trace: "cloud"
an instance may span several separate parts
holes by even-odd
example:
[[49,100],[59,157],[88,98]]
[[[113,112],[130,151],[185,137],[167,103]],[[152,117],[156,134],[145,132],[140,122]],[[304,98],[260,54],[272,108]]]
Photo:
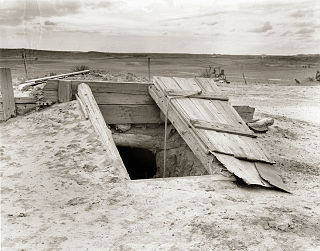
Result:
[[290,31],[286,31],[282,33],[281,36],[285,37],[286,36],[290,35],[293,33]]
[[301,22],[293,24],[298,27],[313,27],[316,25],[312,22]]
[[302,10],[297,10],[289,15],[292,17],[304,17],[308,16],[313,15],[313,10],[311,9],[306,9]]
[[48,20],[43,23],[47,26],[54,26],[58,24],[56,23]]
[[205,25],[214,26],[219,22],[204,22],[201,24]]
[[14,0],[6,1],[0,7],[0,25],[15,26],[21,24],[25,21],[28,22],[32,20],[36,19],[40,17],[49,17],[68,16],[74,14],[79,13],[82,7],[82,3],[78,1],[74,0],[55,1],[45,0],[24,1]]
[[214,11],[216,12],[211,12],[197,15],[183,16],[184,17],[171,18],[164,20],[167,21],[184,20],[195,19],[205,17],[209,17],[207,16],[211,17],[213,16],[228,13],[225,11]]
[[267,33],[266,36],[270,36],[276,33],[273,31],[271,31]]
[[86,6],[88,6],[93,9],[102,8],[109,8],[111,7],[116,3],[107,1],[103,1],[101,2],[86,2]]
[[302,35],[303,34],[307,34],[315,32],[315,29],[313,28],[304,28],[300,29],[295,33],[298,34]]
[[255,29],[249,30],[249,32],[259,33],[263,33],[268,31],[271,30],[272,30],[272,24],[271,26],[270,22],[266,22],[263,24],[264,25]]

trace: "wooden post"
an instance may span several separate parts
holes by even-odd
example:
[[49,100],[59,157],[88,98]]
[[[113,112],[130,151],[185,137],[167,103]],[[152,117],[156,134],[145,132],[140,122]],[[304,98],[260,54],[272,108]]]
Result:
[[60,80],[58,86],[58,99],[59,103],[67,102],[72,100],[72,95],[71,82],[67,82],[63,81]]
[[[1,117],[0,115],[1,120],[7,120],[13,116],[17,115],[16,114],[15,104],[13,88],[12,83],[11,71],[10,68],[0,68],[0,89],[2,97],[2,101],[3,113]],[[0,113],[1,115],[1,110]]]
[[23,49],[22,57],[24,62],[24,66],[26,77],[27,80],[28,78],[28,69],[26,56],[25,49]]
[[107,126],[99,108],[97,104],[90,88],[87,84],[83,83],[78,86],[78,95],[82,102],[86,107],[88,114],[90,120],[105,150],[110,162],[110,166],[111,166],[119,170],[124,178],[130,180],[130,178],[125,166],[117,149],[113,139],[111,130]]
[[247,85],[247,83],[244,73],[242,73],[243,78],[246,85]]
[[150,60],[151,60],[149,56],[148,59],[148,77],[149,83],[151,81],[151,77],[150,66]]

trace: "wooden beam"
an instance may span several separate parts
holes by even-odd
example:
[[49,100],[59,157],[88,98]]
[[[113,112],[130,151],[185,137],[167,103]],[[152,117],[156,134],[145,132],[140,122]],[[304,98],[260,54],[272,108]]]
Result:
[[75,75],[88,73],[91,71],[89,70],[86,70],[82,71],[74,72],[62,74],[46,77],[45,77],[34,79],[29,80],[24,83],[19,85],[19,89],[22,90],[23,90],[29,87],[30,86],[38,85],[39,84],[44,83],[49,80],[54,79],[59,79],[70,76],[74,76]]
[[130,180],[128,173],[119,153],[117,149],[113,139],[111,130],[107,126],[98,106],[91,91],[90,87],[87,84],[81,83],[78,88],[78,95],[82,102],[87,108],[89,118],[106,152],[107,157],[110,162],[109,165],[119,170],[124,178]]
[[45,77],[33,79],[28,80],[24,83],[36,82],[39,81],[43,81],[51,79],[60,78],[62,77],[73,76],[75,75],[88,73],[91,71],[89,70],[84,70],[82,71],[71,72],[69,73],[61,74]]
[[148,93],[148,89],[149,83],[141,82],[121,82],[99,81],[91,81],[77,80],[73,80],[72,83],[72,90],[76,90],[78,85],[84,82],[85,83],[89,85],[93,93],[98,92],[116,93],[137,94],[146,94]]
[[102,114],[107,124],[132,124],[139,123],[137,124],[144,123],[162,123],[162,120],[160,118],[160,112],[159,108],[155,105],[99,105]]
[[[35,104],[36,102],[36,98],[32,97],[14,97],[14,100],[16,104]],[[0,103],[4,102],[3,101],[2,97],[0,97]]]
[[226,124],[209,121],[200,120],[196,119],[189,120],[195,128],[199,128],[209,130],[213,130],[213,131],[226,133],[255,138],[258,137],[249,130],[246,130]]
[[212,93],[204,92],[197,92],[190,90],[172,89],[166,89],[165,91],[166,95],[171,96],[184,96],[188,97],[204,99],[215,100],[227,101],[229,100],[228,97]]
[[0,68],[0,89],[2,97],[2,101],[3,105],[2,104],[3,109],[3,113],[2,120],[7,120],[12,117],[16,115],[15,103],[14,98],[14,94],[13,90],[11,72],[10,68]]
[[142,105],[151,104],[156,105],[154,101],[151,97],[150,95],[144,94],[137,94],[117,93],[97,92],[93,92],[94,98],[95,96],[96,102],[100,105],[108,105],[106,104],[112,105],[117,104],[126,105]]
[[59,81],[58,90],[58,99],[59,103],[67,102],[72,100],[72,96],[71,83],[69,82],[65,82]]
[[[125,133],[113,133],[113,138],[117,146],[125,146],[141,148],[155,150],[162,150],[164,147],[164,136],[139,134]],[[167,144],[167,149],[169,149],[176,148],[181,146],[180,143],[172,140],[168,139]]]

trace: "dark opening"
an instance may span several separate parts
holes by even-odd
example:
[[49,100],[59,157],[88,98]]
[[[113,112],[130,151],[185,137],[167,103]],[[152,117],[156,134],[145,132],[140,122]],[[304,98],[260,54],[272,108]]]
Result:
[[118,150],[130,177],[132,180],[139,179],[144,179],[153,178],[157,171],[155,154],[151,151],[146,149],[139,148],[125,147],[120,147],[119,145]]

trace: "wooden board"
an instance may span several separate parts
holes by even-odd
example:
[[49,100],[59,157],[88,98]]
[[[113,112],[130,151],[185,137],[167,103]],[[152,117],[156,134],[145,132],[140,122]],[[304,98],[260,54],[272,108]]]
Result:
[[226,124],[215,122],[210,121],[210,122],[202,120],[196,119],[190,121],[195,128],[199,128],[203,129],[216,131],[219,132],[226,132],[226,133],[250,137],[255,138],[257,137],[253,132],[249,130],[245,130],[241,128],[237,128],[237,127]]
[[88,84],[90,87],[93,93],[96,92],[120,93],[135,94],[143,94],[143,93],[147,94],[148,92],[148,88],[149,84],[144,82],[121,82],[99,81],[76,80],[75,80],[49,80],[45,86],[44,88],[44,92],[49,91],[53,91],[51,90],[57,91],[59,83],[71,83],[73,95],[77,92],[77,88],[79,84],[84,83]]
[[[273,182],[270,174],[267,179],[262,178],[254,163],[260,163],[266,167],[272,167],[272,162],[258,142],[253,136],[246,124],[239,115],[228,102],[217,100],[207,100],[181,96],[173,99],[166,94],[166,90],[176,89],[180,88],[184,90],[198,92],[200,88],[204,92],[215,92],[219,95],[221,95],[216,85],[212,82],[201,79],[186,79],[162,77],[154,77],[154,87],[149,88],[150,93],[164,114],[168,108],[168,118],[191,149],[204,165],[208,169],[207,159],[210,155],[215,156],[229,171],[242,179],[249,184],[254,184],[269,187],[272,185],[279,186],[279,180]],[[201,121],[205,121],[208,126],[198,126],[190,122],[194,120]],[[222,126],[228,130],[217,130]],[[173,115],[169,116],[170,112]],[[242,133],[244,135],[237,135]]]
[[72,94],[71,83],[69,82],[59,82],[58,87],[58,99],[60,103],[67,102],[72,100]]
[[100,105],[114,105],[118,104],[125,105],[155,105],[155,103],[153,99],[152,99],[150,95],[142,94],[136,94],[116,93],[98,92],[94,92],[93,94],[95,98],[97,103]]
[[[75,99],[76,87],[82,82],[86,82],[90,87],[98,105],[104,105],[103,109],[109,118],[108,122],[119,122],[127,121],[124,123],[159,123],[158,119],[160,112],[160,110],[148,92],[147,88],[151,85],[147,83],[127,82],[123,83],[119,83],[107,81],[97,81],[75,80],[48,80],[48,81],[44,88],[44,100],[50,100],[53,102],[58,102],[58,86],[64,84],[71,84],[71,87],[73,95],[73,99]],[[220,95],[217,88],[212,87],[211,82],[205,80],[199,79],[203,86],[207,86],[209,93]],[[144,107],[141,105],[152,105],[155,107]],[[141,115],[145,111],[148,117]],[[117,112],[121,112],[118,119]],[[120,105],[118,108],[114,105]],[[111,105],[108,107],[105,105]],[[127,115],[127,118],[123,117]],[[201,91],[200,87],[198,90]]]
[[113,140],[112,134],[111,130],[107,127],[104,119],[93,96],[89,86],[85,84],[80,84],[79,87],[78,95],[82,102],[87,108],[89,118],[97,135],[103,146],[105,150],[108,157],[108,162],[106,162],[106,169],[110,166],[119,170],[122,175],[122,177],[126,179],[130,179],[125,166]]
[[158,107],[154,105],[99,105],[99,107],[105,120],[109,124],[117,124],[138,123],[162,123],[160,116],[160,112]]
[[255,113],[255,108],[249,106],[245,106],[245,105],[243,106],[233,106],[233,107],[245,122],[251,122],[253,121],[254,111]]
[[3,114],[1,117],[2,120],[6,120],[16,115],[15,103],[14,98],[14,94],[13,90],[11,72],[10,68],[0,68],[0,88],[2,99],[2,104],[3,102],[2,109]]
[[[189,126],[184,122],[183,118],[179,113],[174,107],[168,108],[168,120],[170,120],[172,124],[185,141],[190,148],[197,157],[201,162],[206,170],[207,170],[209,174],[215,174],[216,170],[214,169],[212,164],[215,159],[215,157],[209,154],[209,151],[205,144],[196,136],[195,132],[191,130],[189,132]],[[166,111],[167,102],[165,97],[162,92],[154,86],[150,86],[149,91],[150,95],[154,98],[155,101],[162,111]]]

